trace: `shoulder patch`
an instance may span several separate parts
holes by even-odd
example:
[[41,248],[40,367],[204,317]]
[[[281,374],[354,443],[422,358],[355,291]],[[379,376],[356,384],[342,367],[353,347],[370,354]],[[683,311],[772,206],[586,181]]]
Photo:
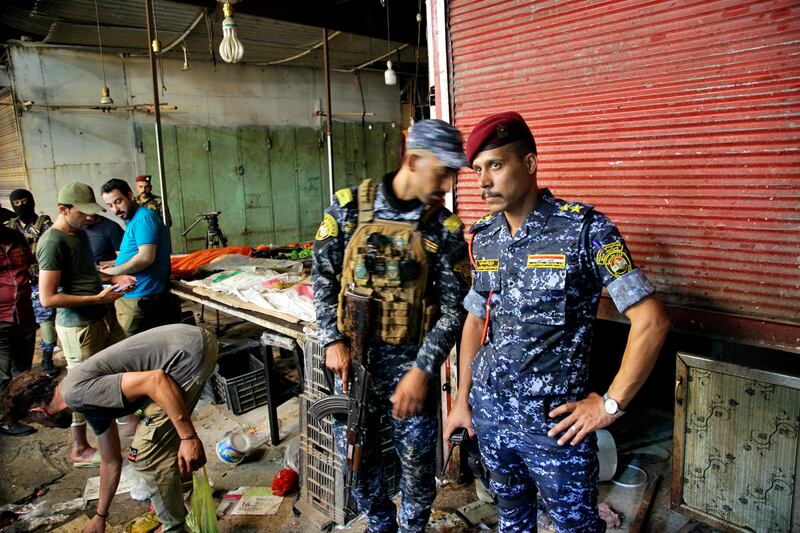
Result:
[[316,240],[321,241],[331,237],[337,237],[339,230],[338,225],[334,217],[326,212],[316,234]]
[[631,271],[632,265],[630,258],[626,252],[626,250],[622,243],[618,241],[601,246],[596,240],[591,242],[598,250],[596,257],[596,262],[600,265],[604,266],[613,277],[617,278]]
[[460,218],[456,214],[452,214],[444,220],[443,224],[446,229],[452,233],[458,232],[464,225]]
[[353,195],[352,191],[348,188],[344,188],[339,190],[335,193],[340,205],[345,206],[353,201]]
[[469,231],[473,233],[490,225],[495,219],[497,215],[496,213],[490,213],[475,221],[477,222],[473,223]]

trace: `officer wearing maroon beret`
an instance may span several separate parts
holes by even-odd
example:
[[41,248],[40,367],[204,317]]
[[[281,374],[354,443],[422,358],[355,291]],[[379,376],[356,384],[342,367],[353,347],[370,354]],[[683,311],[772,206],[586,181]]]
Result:
[[[136,200],[138,205],[154,211],[162,217],[162,200],[159,196],[152,194],[152,177],[149,175],[138,175],[135,180],[137,195]],[[168,208],[166,214],[167,218],[166,225],[170,228],[172,224],[171,217]]]
[[[652,369],[670,324],[645,274],[634,265],[629,250],[613,222],[590,205],[557,199],[546,189],[538,189],[536,179],[538,156],[534,137],[521,115],[508,111],[483,120],[473,129],[466,146],[466,155],[477,176],[482,198],[491,212],[472,226],[471,262],[474,283],[463,303],[468,313],[461,340],[458,393],[445,427],[445,437],[461,426],[477,437],[481,454],[497,499],[501,531],[536,531],[537,491],[557,531],[598,532],[607,529],[597,510],[597,465],[595,431],[611,424],[623,412]],[[621,367],[604,394],[588,390],[588,362],[594,321],[602,288],[606,287],[618,310],[631,320],[631,328]]]

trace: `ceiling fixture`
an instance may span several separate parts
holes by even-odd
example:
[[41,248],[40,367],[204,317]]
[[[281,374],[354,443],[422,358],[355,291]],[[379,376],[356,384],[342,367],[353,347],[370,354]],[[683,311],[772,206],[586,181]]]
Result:
[[[396,73],[393,69],[391,60],[387,60],[387,68],[384,74],[385,85],[392,86],[397,84],[397,77]],[[389,4],[388,0],[385,0],[385,4],[387,21],[387,55],[391,55],[390,23]]]
[[396,73],[393,69],[392,65],[392,61],[388,60],[387,63],[387,68],[384,73],[384,77],[385,85],[397,85],[397,78]]
[[185,40],[181,42],[181,46],[183,53],[183,59],[184,59],[182,68],[180,69],[183,71],[187,71],[191,70],[188,60],[188,47],[185,41]]
[[244,51],[243,47],[237,36],[237,26],[235,21],[232,16],[233,12],[230,2],[224,2],[223,7],[223,12],[225,17],[222,24],[223,30],[223,38],[219,48],[220,57],[227,63],[237,63],[242,59]]
[[100,105],[110,105],[114,103],[110,95],[110,91],[107,86],[104,65],[104,61],[100,26],[99,19],[99,14],[97,4],[97,0],[94,0],[94,4],[99,45],[100,51],[101,67],[103,78],[103,86],[101,89],[101,94]]

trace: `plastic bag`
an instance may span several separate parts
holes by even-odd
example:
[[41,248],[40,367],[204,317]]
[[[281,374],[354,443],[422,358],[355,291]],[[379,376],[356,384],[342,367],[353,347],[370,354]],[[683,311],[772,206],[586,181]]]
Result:
[[186,518],[186,526],[189,531],[193,533],[218,533],[219,531],[211,487],[209,483],[207,473],[205,467],[200,471],[193,472],[193,491],[191,497],[191,509]]

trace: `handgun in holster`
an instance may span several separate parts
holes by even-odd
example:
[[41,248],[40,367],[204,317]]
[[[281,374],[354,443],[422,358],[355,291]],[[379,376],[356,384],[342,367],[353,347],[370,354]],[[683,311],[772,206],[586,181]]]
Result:
[[367,435],[367,397],[370,380],[368,349],[372,334],[375,330],[374,319],[378,315],[376,303],[372,297],[349,290],[345,295],[346,315],[348,322],[348,336],[350,348],[350,382],[347,396],[329,396],[314,403],[309,407],[309,413],[315,420],[321,420],[328,416],[340,417],[346,415],[347,419],[345,456],[346,464],[346,477],[345,508],[348,508],[352,488],[358,483],[361,470],[361,461]]

